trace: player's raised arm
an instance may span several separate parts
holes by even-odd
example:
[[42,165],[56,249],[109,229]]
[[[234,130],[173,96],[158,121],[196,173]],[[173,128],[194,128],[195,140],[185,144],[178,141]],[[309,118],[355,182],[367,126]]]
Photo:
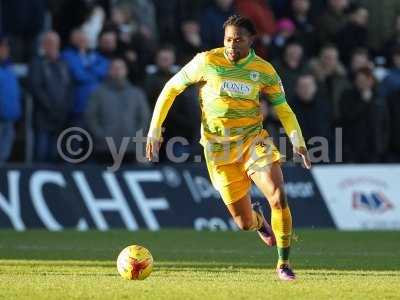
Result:
[[205,53],[198,54],[186,65],[166,83],[157,100],[152,117],[147,138],[146,153],[146,158],[151,162],[158,154],[162,140],[162,125],[167,116],[168,112],[177,96],[181,93],[190,85],[202,81],[203,77],[203,70]]
[[284,128],[287,135],[290,139],[293,146],[294,153],[300,155],[302,158],[304,167],[311,169],[311,163],[301,129],[297,119],[294,113],[291,108],[286,101],[285,93],[283,87],[282,82],[278,75],[272,66],[270,66],[270,73],[271,75],[268,81],[263,89],[263,93],[265,93],[275,110],[278,117]]

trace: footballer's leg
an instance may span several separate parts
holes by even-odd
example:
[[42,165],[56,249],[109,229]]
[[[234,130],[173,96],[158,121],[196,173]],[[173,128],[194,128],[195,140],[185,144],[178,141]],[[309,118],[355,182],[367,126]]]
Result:
[[251,200],[248,194],[232,203],[227,205],[229,211],[238,227],[242,230],[249,230],[258,231],[261,238],[268,246],[273,246],[275,243],[275,239],[271,228],[260,211],[254,210],[251,204]]
[[219,192],[224,202],[238,227],[243,230],[252,230],[257,231],[267,245],[272,246],[275,241],[272,230],[261,213],[258,211],[253,210],[249,194],[251,186],[251,180],[243,169],[243,163],[235,163],[217,166],[211,161],[207,160],[207,155],[205,155],[210,178],[213,185]]
[[275,162],[265,167],[259,169],[250,175],[250,177],[267,199],[271,208],[271,223],[273,231],[275,235],[279,259],[278,258],[277,272],[280,279],[285,280],[295,280],[295,275],[292,271],[289,264],[289,255],[291,242],[292,228],[292,218],[284,190],[283,174],[279,162]]

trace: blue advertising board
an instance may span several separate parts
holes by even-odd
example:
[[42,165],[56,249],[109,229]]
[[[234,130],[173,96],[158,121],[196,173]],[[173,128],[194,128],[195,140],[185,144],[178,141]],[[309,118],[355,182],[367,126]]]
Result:
[[[44,228],[55,231],[68,228],[77,230],[123,228],[130,230],[144,229],[155,230],[174,227],[213,230],[233,230],[237,229],[218,193],[211,185],[205,166],[198,164],[177,164],[145,167],[135,167],[123,168],[114,173],[95,166],[76,167],[60,166],[37,166],[31,167],[7,166],[0,168],[0,228],[12,228],[20,231],[32,228]],[[285,186],[294,221],[295,227],[334,227],[331,217],[310,172],[299,167],[283,167],[285,179]],[[266,204],[265,199],[254,186],[251,192],[253,201],[262,201]]]

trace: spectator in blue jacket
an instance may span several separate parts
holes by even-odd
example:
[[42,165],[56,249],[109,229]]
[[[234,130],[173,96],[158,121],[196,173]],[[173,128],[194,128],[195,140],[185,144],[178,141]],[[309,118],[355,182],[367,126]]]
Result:
[[18,80],[12,69],[12,65],[8,55],[10,51],[7,39],[4,37],[0,37],[0,163],[7,161],[9,159],[14,141],[15,135],[14,123],[20,118],[21,114],[20,89]]
[[84,32],[79,29],[75,29],[71,34],[70,42],[71,46],[64,50],[62,54],[62,57],[66,62],[70,71],[74,86],[74,103],[72,113],[72,123],[79,126],[82,122],[84,113],[85,113],[90,95],[98,85],[105,77],[107,73],[109,65],[109,61],[97,52],[93,51],[88,48],[88,39]]

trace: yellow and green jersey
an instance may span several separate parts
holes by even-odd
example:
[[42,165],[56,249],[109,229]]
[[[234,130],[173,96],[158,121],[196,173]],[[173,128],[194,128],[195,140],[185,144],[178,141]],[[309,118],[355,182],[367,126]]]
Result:
[[286,131],[296,146],[305,146],[301,131],[295,116],[286,102],[285,95],[280,78],[270,63],[257,56],[251,48],[247,57],[235,63],[231,62],[226,56],[223,48],[218,48],[198,54],[185,66],[166,84],[157,101],[150,127],[149,136],[160,137],[162,124],[176,96],[182,92],[187,86],[198,83],[200,87],[199,97],[202,114],[201,139],[200,143],[205,147],[208,157],[224,164],[234,162],[251,143],[251,137],[257,136],[263,131],[262,124],[262,116],[260,108],[260,94],[265,94],[275,109]]

